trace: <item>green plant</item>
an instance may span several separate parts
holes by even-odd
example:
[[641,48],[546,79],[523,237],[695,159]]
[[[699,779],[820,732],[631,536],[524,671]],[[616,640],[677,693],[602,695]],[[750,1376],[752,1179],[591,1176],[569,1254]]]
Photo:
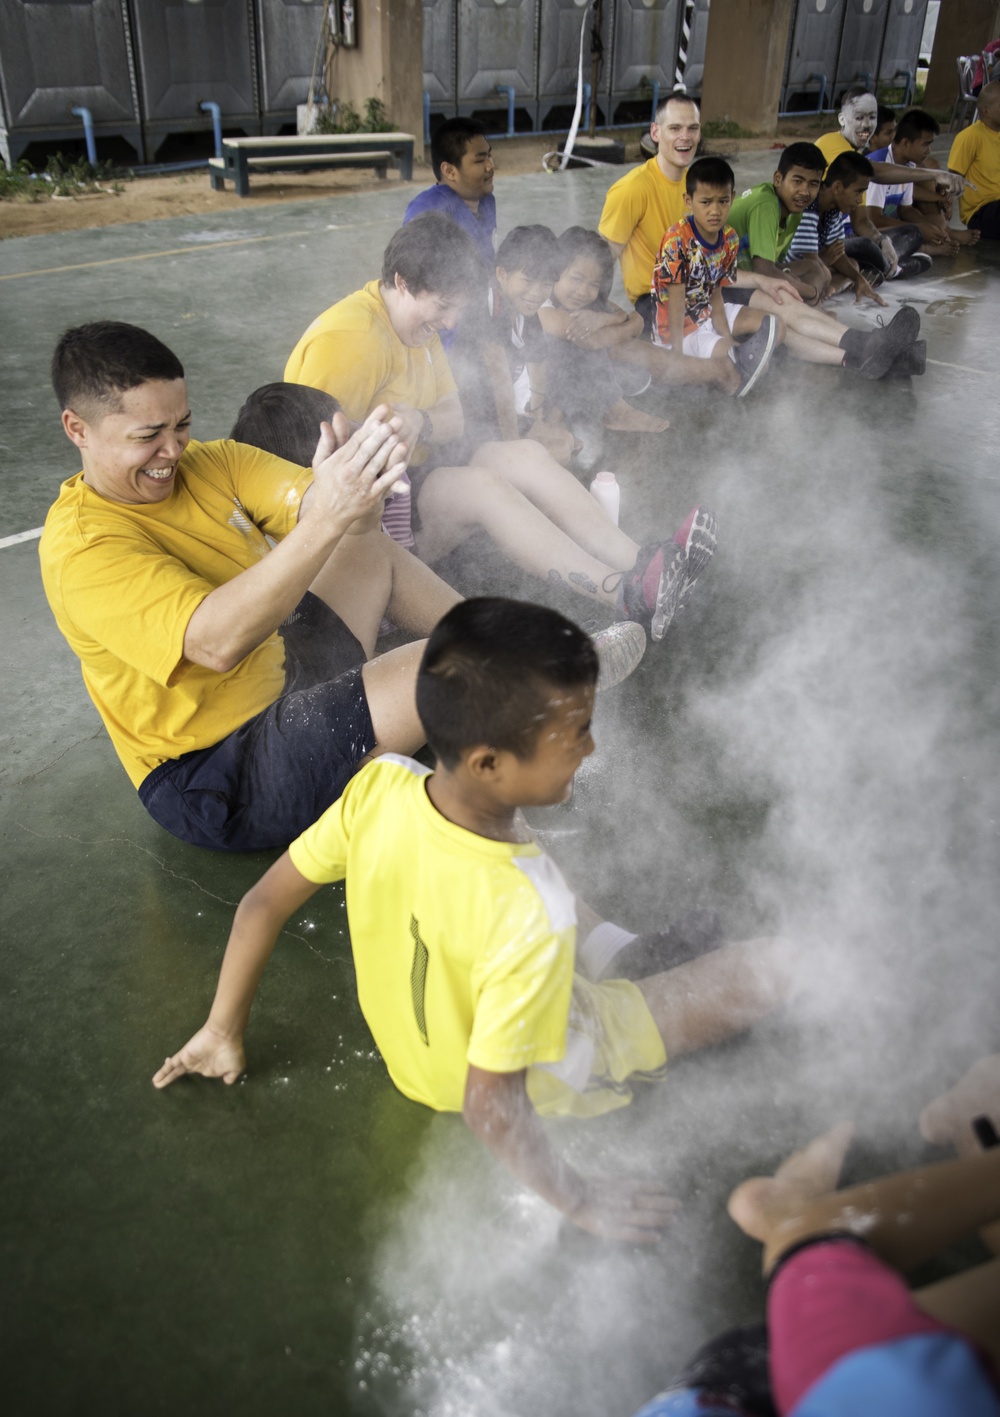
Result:
[[95,191],[103,184],[114,182],[113,190],[120,191],[122,181],[132,177],[131,172],[121,170],[112,163],[104,161],[94,167],[85,159],[68,159],[61,152],[49,157],[44,172],[36,174],[24,158],[10,169],[0,166],[0,200],[19,200],[35,201],[52,196],[74,196],[83,191]]
[[330,107],[318,110],[314,131],[326,134],[345,134],[392,131],[394,127],[381,100],[373,96],[365,100],[361,115],[350,101],[334,100]]
[[733,139],[753,136],[752,132],[732,120],[711,120],[702,124],[702,136],[709,139]]

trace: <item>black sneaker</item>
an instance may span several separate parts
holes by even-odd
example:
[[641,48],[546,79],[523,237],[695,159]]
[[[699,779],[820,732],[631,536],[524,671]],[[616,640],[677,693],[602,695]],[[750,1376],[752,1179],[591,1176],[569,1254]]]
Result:
[[899,262],[897,271],[894,279],[900,279],[911,278],[925,273],[933,266],[933,259],[929,254],[917,252]]
[[902,377],[919,376],[925,374],[927,344],[925,339],[919,339],[897,356],[889,370],[888,377]]
[[881,379],[892,366],[896,358],[913,344],[919,332],[920,319],[916,310],[910,306],[902,306],[887,325],[882,325],[879,316],[879,326],[868,334],[865,356],[857,371],[864,377],[870,379]]
[[771,357],[775,344],[778,326],[776,316],[766,315],[757,331],[742,343],[733,347],[733,358],[741,378],[736,397],[743,397],[750,391],[763,373]]
[[723,930],[718,914],[710,910],[699,910],[691,913],[662,931],[639,936],[619,952],[609,964],[607,978],[637,980],[677,967],[717,948],[722,942]]

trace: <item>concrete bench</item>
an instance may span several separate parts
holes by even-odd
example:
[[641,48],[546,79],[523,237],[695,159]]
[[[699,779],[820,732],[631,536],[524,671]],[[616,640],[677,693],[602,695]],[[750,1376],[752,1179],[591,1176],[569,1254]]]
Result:
[[390,165],[399,169],[401,181],[412,181],[414,137],[400,132],[375,134],[308,135],[224,139],[222,157],[209,159],[210,182],[213,190],[223,190],[226,179],[234,181],[236,194],[243,197],[249,195],[249,170],[296,170],[323,167],[372,167],[379,178],[385,178]]

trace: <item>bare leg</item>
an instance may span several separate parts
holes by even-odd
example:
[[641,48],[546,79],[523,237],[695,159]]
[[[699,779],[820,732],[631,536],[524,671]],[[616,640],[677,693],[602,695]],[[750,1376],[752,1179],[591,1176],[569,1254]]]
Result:
[[816,291],[815,300],[808,303],[812,304],[823,299],[828,290],[831,279],[831,272],[818,255],[808,255],[789,263],[786,267],[788,274],[812,286]]
[[[977,1155],[981,1148],[972,1126],[974,1118],[985,1115],[993,1121],[995,1127],[1000,1131],[1000,1054],[993,1054],[976,1062],[955,1086],[927,1106],[920,1115],[920,1129],[926,1140],[941,1146],[952,1145],[962,1157]],[[1000,1223],[982,1229],[981,1238],[994,1253],[1000,1255]]]
[[578,545],[600,561],[617,570],[629,569],[634,565],[639,549],[638,545],[610,521],[596,500],[576,478],[553,461],[539,444],[530,439],[513,442],[493,442],[482,445],[475,454],[476,462],[504,479]]
[[684,1054],[737,1035],[783,1005],[794,992],[801,952],[786,939],[760,938],[727,945],[678,967],[637,981],[662,1036],[668,1057]]
[[957,1275],[913,1291],[913,1297],[920,1306],[934,1317],[969,1334],[993,1357],[995,1363],[1000,1363],[1000,1335],[997,1317],[1000,1312],[1000,1256]]
[[384,537],[390,544],[390,558],[393,574],[391,591],[387,608],[388,617],[402,629],[426,637],[446,612],[462,600],[462,596],[444,581],[414,554],[395,543],[389,537]]
[[729,394],[735,394],[741,378],[730,360],[729,366],[700,359],[657,346],[645,340],[636,340],[615,350],[615,359],[620,362],[636,364],[647,370],[656,384],[665,387],[694,385],[698,384],[714,386]]
[[843,1123],[791,1158],[775,1177],[755,1177],[736,1188],[729,1200],[729,1214],[747,1233],[764,1243],[764,1269],[767,1274],[784,1251],[805,1238],[836,1230],[857,1234],[884,1260],[898,1269],[910,1268],[937,1254],[942,1248],[968,1232],[1000,1217],[1000,1148],[950,1162],[898,1173],[840,1192],[832,1190],[828,1178],[828,1159],[839,1150],[842,1158],[851,1138]]
[[327,604],[344,622],[360,642],[369,658],[374,652],[378,629],[389,602],[393,580],[393,568],[390,547],[395,544],[378,529],[363,534],[344,535],[311,585],[310,590]]
[[760,291],[753,290],[750,307],[779,316],[786,326],[785,344],[791,352],[803,361],[842,366],[844,359],[844,350],[839,346],[847,328],[827,313],[813,308],[804,303],[790,300],[782,304]]
[[[592,557],[501,474],[478,468],[438,468],[426,478],[420,493],[421,530],[415,535],[420,558],[433,563],[482,528],[513,563],[542,579],[563,582],[580,593],[614,606],[620,572],[633,566],[638,549],[619,533],[628,548],[616,566]],[[583,497],[589,499],[606,526],[616,531],[581,484],[575,483]]]
[[603,419],[603,427],[613,431],[633,431],[657,433],[665,431],[669,428],[669,420],[645,412],[632,406],[622,397],[609,408]]
[[425,735],[416,711],[415,688],[417,671],[426,641],[416,641],[366,662],[362,669],[362,676],[376,741],[376,745],[368,757],[375,757],[385,752],[411,754],[425,742]]

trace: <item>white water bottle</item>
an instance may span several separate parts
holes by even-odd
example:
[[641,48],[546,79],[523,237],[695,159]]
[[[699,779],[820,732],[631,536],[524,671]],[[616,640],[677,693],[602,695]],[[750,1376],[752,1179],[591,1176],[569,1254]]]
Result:
[[615,475],[612,471],[600,471],[595,476],[590,485],[590,491],[597,500],[610,520],[617,526],[619,521],[620,499],[620,486],[617,482]]

